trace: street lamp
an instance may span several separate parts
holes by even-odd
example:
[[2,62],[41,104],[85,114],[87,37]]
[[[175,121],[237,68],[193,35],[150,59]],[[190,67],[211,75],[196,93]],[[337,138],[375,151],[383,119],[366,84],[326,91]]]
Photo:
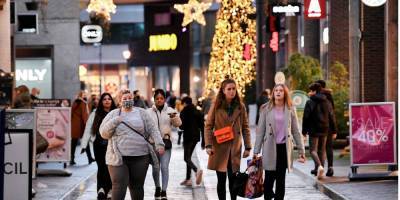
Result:
[[103,71],[102,56],[102,44],[100,43],[94,43],[94,46],[99,47],[99,62],[100,72],[99,79],[100,83],[100,87],[99,89],[101,95],[102,93],[103,77]]
[[124,59],[127,60],[131,57],[131,53],[130,50],[124,50],[122,53]]

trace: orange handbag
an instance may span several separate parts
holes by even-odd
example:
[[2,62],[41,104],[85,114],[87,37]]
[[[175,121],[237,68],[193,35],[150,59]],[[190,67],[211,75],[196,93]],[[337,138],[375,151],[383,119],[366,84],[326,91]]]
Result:
[[232,126],[227,126],[225,127],[214,131],[214,135],[216,138],[217,143],[220,144],[234,139],[234,134]]

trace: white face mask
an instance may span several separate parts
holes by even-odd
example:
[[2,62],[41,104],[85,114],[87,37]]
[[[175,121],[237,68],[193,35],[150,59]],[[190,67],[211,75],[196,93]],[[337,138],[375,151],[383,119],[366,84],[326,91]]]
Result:
[[123,101],[122,102],[122,107],[126,109],[132,108],[134,104],[134,100],[125,100]]

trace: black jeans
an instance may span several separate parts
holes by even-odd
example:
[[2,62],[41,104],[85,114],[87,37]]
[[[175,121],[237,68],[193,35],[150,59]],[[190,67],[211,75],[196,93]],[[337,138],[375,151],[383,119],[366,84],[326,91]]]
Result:
[[[75,163],[74,157],[75,159],[75,152],[77,145],[79,139],[71,139],[71,161],[74,161]],[[93,159],[91,155],[90,147],[88,146],[89,147],[85,148],[85,150],[88,160],[89,161]]]
[[218,183],[217,181],[217,192],[219,200],[225,200],[226,198],[226,178],[228,175],[229,183],[229,188],[230,192],[231,200],[236,200],[237,196],[238,195],[233,192],[233,184],[235,180],[235,176],[233,173],[231,163],[230,157],[228,161],[227,172],[222,172],[216,171]]
[[[285,191],[285,179],[287,167],[288,167],[287,160],[286,144],[278,144],[276,145],[277,155],[276,166],[276,170],[274,171],[265,170],[264,192],[264,199],[266,200],[270,200],[274,197],[274,200],[282,200],[284,199]],[[273,186],[275,181],[276,181],[275,191],[274,195]]]
[[97,178],[97,191],[101,188],[103,188],[106,195],[112,187],[112,184],[109,172],[106,163],[105,157],[107,148],[107,144],[103,143],[103,139],[99,139],[97,135],[96,139],[93,144],[95,159],[96,157],[96,162],[98,167]]
[[184,150],[184,160],[186,163],[186,180],[190,180],[191,170],[192,170],[195,172],[197,172],[197,168],[195,164],[192,162],[191,158],[194,150],[197,143],[198,142],[188,142],[183,144]]
[[[332,134],[328,134],[326,142],[326,156],[328,164],[328,167],[333,167],[333,136]],[[324,165],[324,164],[325,163],[321,164]]]
[[127,186],[129,186],[130,195],[132,200],[144,200],[144,188],[143,188],[146,176],[150,161],[150,155],[145,155],[143,156],[123,156],[123,165],[119,166],[113,166],[109,165],[108,168],[111,176],[112,184],[112,200],[124,200],[126,194]]

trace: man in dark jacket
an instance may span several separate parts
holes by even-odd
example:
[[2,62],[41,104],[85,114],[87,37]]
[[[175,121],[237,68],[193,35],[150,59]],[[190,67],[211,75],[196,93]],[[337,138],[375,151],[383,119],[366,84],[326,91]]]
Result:
[[183,130],[183,139],[184,155],[184,159],[187,165],[187,169],[186,178],[181,184],[182,185],[191,186],[190,175],[192,169],[196,174],[196,182],[198,185],[201,181],[202,174],[202,170],[198,170],[197,166],[192,162],[191,157],[196,145],[200,140],[200,135],[203,139],[204,123],[204,118],[201,112],[194,106],[190,97],[185,97],[181,100],[184,106],[184,107],[180,114],[182,124],[180,128]]
[[[326,176],[333,176],[334,173],[333,168],[333,140],[335,140],[337,135],[336,129],[337,131],[336,123],[332,125],[330,125],[330,131],[329,131],[326,143],[326,153],[328,164],[328,169],[326,173]],[[332,106],[334,119],[336,119],[334,109],[335,111],[334,103],[331,90],[327,89],[326,88],[326,82],[323,80],[319,80],[315,82],[318,83],[321,85],[321,91],[320,93],[326,96],[331,105]],[[337,121],[335,120],[334,120],[335,122]]]
[[310,152],[315,164],[316,171],[318,178],[322,178],[324,171],[323,165],[325,161],[326,142],[328,134],[330,131],[330,126],[335,124],[333,111],[332,107],[330,103],[325,95],[321,94],[321,85],[318,83],[313,83],[309,86],[310,92],[310,100],[307,101],[305,106],[303,118],[303,126],[302,131],[303,135],[309,134],[311,142],[310,143]]

